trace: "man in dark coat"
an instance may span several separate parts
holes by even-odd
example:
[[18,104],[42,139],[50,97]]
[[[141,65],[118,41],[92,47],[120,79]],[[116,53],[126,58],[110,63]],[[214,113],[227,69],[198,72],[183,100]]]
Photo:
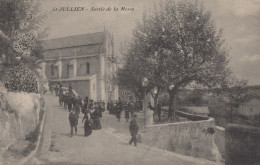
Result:
[[72,94],[72,86],[70,82],[68,89],[70,94]]
[[57,85],[56,85],[54,89],[56,97],[57,95],[58,97],[58,93],[59,89]]
[[131,117],[132,118],[134,114],[134,107],[133,103],[129,103],[129,110]]
[[62,85],[60,85],[59,92],[59,100],[60,106],[62,106],[62,102],[63,92]]
[[77,134],[77,130],[78,118],[77,113],[76,115],[75,111],[71,111],[69,114],[69,120],[71,128],[71,136],[73,136],[73,128],[75,128],[75,134]]
[[85,114],[88,108],[88,97],[85,97],[84,103],[82,109],[82,113]]
[[128,122],[129,118],[130,104],[131,103],[127,103],[127,104],[125,108],[125,116],[126,122]]
[[119,100],[116,105],[116,116],[118,120],[119,123],[120,121],[122,108],[122,104],[121,100]]
[[78,97],[77,99],[74,95],[74,97],[72,97],[72,101],[73,107],[77,114],[79,115],[80,113],[80,101]]
[[136,137],[138,133],[139,128],[137,123],[136,120],[137,116],[135,115],[134,115],[130,123],[129,128],[131,136],[131,140],[129,142],[130,146],[131,145],[133,141],[134,143],[134,145],[137,146],[137,139]]
[[67,100],[67,101],[69,112],[72,110],[73,100],[73,96],[69,94],[68,93]]

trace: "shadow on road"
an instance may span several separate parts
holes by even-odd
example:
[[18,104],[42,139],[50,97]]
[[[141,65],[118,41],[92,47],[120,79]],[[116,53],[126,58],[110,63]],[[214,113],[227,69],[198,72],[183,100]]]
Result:
[[[81,164],[83,163],[78,163],[64,162],[54,162],[56,163],[49,162],[45,162],[45,165],[91,165],[89,164],[85,164],[87,163]],[[92,163],[92,165],[93,165],[93,164]]]
[[70,137],[71,137],[71,134],[69,133],[60,133],[59,135]]
[[125,142],[121,142],[118,144],[126,146],[130,146],[130,144]]

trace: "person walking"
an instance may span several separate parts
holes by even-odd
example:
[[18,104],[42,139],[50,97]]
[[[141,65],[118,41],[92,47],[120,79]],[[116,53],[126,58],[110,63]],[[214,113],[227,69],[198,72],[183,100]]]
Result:
[[129,128],[131,136],[131,140],[129,142],[130,146],[134,141],[134,146],[137,146],[137,139],[136,137],[138,133],[139,128],[137,123],[136,120],[137,116],[135,115],[133,115],[133,117],[130,123]]
[[100,121],[100,112],[99,114],[98,109],[95,108],[93,112],[92,111],[93,124],[92,129],[94,130],[98,130],[102,128]]
[[72,110],[73,100],[73,96],[68,93],[67,98],[67,104],[69,112]]
[[127,106],[125,108],[125,117],[127,123],[129,119],[129,118],[130,104],[131,103],[127,103]]
[[59,92],[59,103],[62,108],[62,101],[63,97],[62,99],[63,95],[63,92],[62,85],[60,85]]
[[132,118],[133,118],[134,112],[134,103],[133,102],[129,104],[129,110],[131,117]]
[[74,96],[73,98],[72,96],[72,102],[73,108],[76,112],[78,116],[80,113],[80,99]]
[[77,127],[78,121],[78,117],[75,111],[71,111],[69,114],[69,119],[71,130],[71,138],[73,135],[73,128],[75,128],[75,134],[77,134]]
[[121,109],[122,111],[121,106],[121,101],[119,100],[116,105],[116,116],[118,120],[118,122],[120,122],[121,114]]
[[[82,124],[84,122],[84,134],[85,136],[89,136],[92,132],[92,123],[93,125],[92,120],[90,114],[90,112],[88,111],[86,111],[82,120]],[[83,121],[85,120],[85,122]]]
[[72,91],[72,86],[70,82],[68,89],[69,93],[69,94],[73,94]]
[[82,109],[82,113],[85,114],[88,108],[88,97],[85,97],[84,103]]
[[58,96],[59,89],[57,85],[56,85],[54,89],[55,93],[55,96]]

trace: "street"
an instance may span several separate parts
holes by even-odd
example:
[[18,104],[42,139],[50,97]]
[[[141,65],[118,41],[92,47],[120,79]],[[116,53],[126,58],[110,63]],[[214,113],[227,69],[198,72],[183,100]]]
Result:
[[128,144],[128,141],[131,135],[127,135],[129,122],[125,123],[123,113],[121,123],[116,120],[115,116],[109,115],[107,111],[103,113],[103,117],[101,118],[102,130],[94,130],[90,136],[86,137],[84,136],[83,123],[81,123],[84,114],[80,114],[78,129],[78,133],[72,137],[70,135],[70,127],[68,119],[68,111],[58,106],[58,98],[51,95],[46,95],[46,99],[47,111],[43,131],[43,135],[40,146],[35,158],[30,161],[30,164],[61,164],[59,165],[74,164],[81,165],[85,164],[110,165],[123,164],[128,165],[129,164],[166,165],[170,164],[179,165],[185,165],[202,164],[209,165],[214,163],[201,159],[189,157],[157,149],[155,149],[139,144],[135,147]]

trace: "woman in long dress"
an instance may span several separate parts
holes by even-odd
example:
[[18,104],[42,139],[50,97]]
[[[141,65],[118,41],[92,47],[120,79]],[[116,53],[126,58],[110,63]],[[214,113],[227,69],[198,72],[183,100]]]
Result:
[[92,132],[92,124],[91,120],[90,113],[86,112],[83,118],[82,123],[85,119],[84,126],[84,132],[85,136],[89,136]]
[[94,109],[93,114],[92,112],[93,121],[94,119],[93,128],[92,126],[93,130],[97,130],[102,128],[100,121],[99,117],[100,119],[100,114],[97,109]]

